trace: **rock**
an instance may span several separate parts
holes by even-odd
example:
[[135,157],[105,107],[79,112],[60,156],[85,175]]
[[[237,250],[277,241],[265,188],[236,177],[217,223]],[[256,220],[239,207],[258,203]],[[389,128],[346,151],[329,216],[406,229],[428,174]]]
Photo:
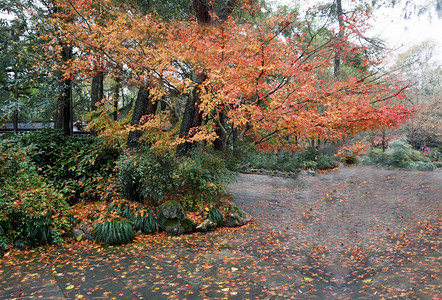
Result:
[[195,224],[193,221],[186,217],[186,218],[182,220],[180,225],[183,230],[183,233],[188,233],[193,231],[196,225]]
[[87,240],[94,241],[94,240],[92,232],[92,227],[90,222],[84,222],[79,225],[79,226],[72,230],[72,234],[74,239],[78,241]]
[[249,214],[245,212],[244,211],[244,216],[242,218],[247,222],[245,223],[252,221],[253,219],[253,217]]
[[246,223],[245,219],[241,218],[238,214],[234,213],[231,213],[227,215],[224,223],[226,227],[232,227],[241,226],[245,224]]
[[209,219],[205,219],[203,222],[196,227],[196,230],[202,232],[212,231],[216,229],[217,225],[217,223],[212,221]]
[[32,242],[30,240],[24,239],[19,239],[14,242],[14,248],[20,250],[26,250],[32,248]]
[[174,219],[168,218],[170,219],[164,219],[163,224],[162,222],[161,226],[169,235],[177,235],[181,234],[180,231],[180,222],[178,219]]
[[308,170],[306,171],[307,175],[311,176],[315,176],[316,174],[316,172],[312,170]]
[[181,220],[181,221],[175,218],[176,219],[169,218],[164,220],[162,227],[169,235],[179,235],[187,233],[193,231],[195,224],[187,217]]
[[161,218],[162,221],[160,225],[162,229],[166,231],[170,235],[178,235],[191,232],[195,229],[195,224],[187,217],[185,212],[183,208],[179,202],[173,200],[169,200],[160,206]]
[[176,219],[180,221],[186,217],[186,216],[185,212],[180,203],[174,200],[169,200],[160,206],[160,211],[164,218],[169,219]]

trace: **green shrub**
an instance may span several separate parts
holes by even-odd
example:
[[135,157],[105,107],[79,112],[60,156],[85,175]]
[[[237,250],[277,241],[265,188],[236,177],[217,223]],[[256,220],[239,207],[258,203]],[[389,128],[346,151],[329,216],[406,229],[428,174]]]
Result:
[[407,162],[412,161],[410,158],[407,154],[407,150],[406,150],[402,148],[397,148],[399,149],[394,149],[393,153],[389,162],[389,165],[400,168],[403,168],[406,163]]
[[378,150],[372,150],[368,155],[368,157],[361,160],[364,163],[376,163],[384,165],[389,166],[410,170],[434,170],[437,166],[431,162],[431,160],[428,154],[423,153],[420,151],[415,150],[408,144],[402,140],[397,140],[390,143],[391,148],[384,153],[383,153]]
[[118,175],[121,191],[124,197],[129,200],[143,203],[148,202],[153,204],[157,204],[163,200],[166,194],[176,187],[176,182],[173,177],[173,173],[177,163],[172,157],[165,155],[158,155],[150,149],[144,148],[139,150],[129,152],[120,158],[117,164],[118,168]]
[[173,178],[180,190],[183,201],[181,203],[186,210],[194,210],[197,205],[206,205],[212,203],[218,204],[220,197],[226,194],[226,187],[233,175],[227,168],[223,159],[216,155],[203,150],[204,149],[198,149],[193,151],[190,157],[180,158],[178,167],[175,171]]
[[110,245],[119,245],[133,241],[135,235],[132,224],[129,220],[122,218],[115,218],[105,217],[104,219],[95,223],[94,228],[94,237],[96,241],[104,243]]
[[442,168],[442,162],[436,162],[434,163],[433,163],[436,168]]
[[145,234],[149,234],[160,231],[159,221],[155,218],[154,214],[150,209],[148,212],[144,211],[136,217],[135,222],[135,226],[136,230],[140,230],[141,231]]
[[366,165],[370,165],[374,163],[372,158],[370,156],[366,155],[365,156],[361,156],[357,158],[357,163],[359,164]]
[[275,154],[272,152],[259,152],[255,147],[248,145],[241,145],[236,157],[240,157],[243,158],[236,163],[243,167],[249,167],[257,169],[262,169],[278,171],[291,172],[297,172],[300,168],[300,164],[303,160],[303,153],[299,154],[298,158],[293,157],[292,152],[286,152],[282,155]]
[[221,225],[223,222],[223,216],[222,212],[218,209],[214,207],[209,208],[211,209],[207,208],[202,211],[201,215],[203,218],[204,219],[209,219],[213,222],[218,223],[216,224]]
[[113,213],[131,221],[135,220],[136,213],[129,203],[125,201],[120,201],[118,202],[114,202],[109,205],[108,209],[108,213]]
[[416,170],[418,164],[417,164],[413,161],[405,161],[405,163],[404,161],[400,167],[407,170]]
[[0,189],[0,214],[3,234],[6,240],[12,242],[18,239],[26,239],[31,242],[32,246],[36,246],[47,243],[57,243],[61,241],[61,235],[70,228],[69,215],[69,206],[61,194],[59,193],[38,174],[36,166],[32,163],[27,153],[29,147],[23,148],[3,140],[0,144],[0,181],[3,183]]
[[433,163],[429,162],[422,162],[424,163],[417,164],[417,165],[416,169],[422,171],[432,171],[436,169],[436,167]]
[[102,199],[105,194],[108,187],[108,178],[110,177],[115,166],[115,162],[121,153],[121,149],[116,147],[112,148],[105,145],[104,141],[94,136],[89,136],[75,137],[65,136],[62,131],[56,130],[41,130],[43,131],[30,132],[9,136],[6,140],[17,147],[24,147],[29,149],[28,154],[31,162],[38,167],[37,171],[41,175],[59,191],[62,192],[71,203],[75,203],[81,200],[97,200]]
[[318,156],[317,161],[317,169],[322,170],[324,170],[336,168],[339,164],[334,158],[333,156],[324,153],[320,153]]
[[226,213],[235,213],[239,215],[237,216],[244,217],[245,214],[242,208],[236,205],[232,204],[230,204],[226,209]]
[[305,161],[301,163],[301,165],[302,169],[306,170],[310,169],[314,170],[317,169],[317,165],[316,161]]

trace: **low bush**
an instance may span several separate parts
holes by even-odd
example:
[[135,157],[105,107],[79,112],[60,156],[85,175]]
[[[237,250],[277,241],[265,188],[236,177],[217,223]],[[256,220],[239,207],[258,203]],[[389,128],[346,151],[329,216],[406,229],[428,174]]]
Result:
[[63,195],[58,192],[38,174],[38,168],[32,163],[28,153],[29,147],[25,148],[21,147],[14,143],[10,144],[7,140],[3,140],[0,144],[0,180],[3,184],[0,190],[0,214],[4,239],[10,243],[19,239],[25,239],[33,246],[49,243],[57,243],[62,241],[61,237],[71,226],[69,219],[70,215],[68,203],[64,199]]
[[379,164],[387,166],[409,170],[421,170],[430,171],[434,170],[437,166],[433,163],[428,155],[420,151],[412,149],[411,145],[402,140],[396,140],[390,143],[390,149],[384,152],[378,149],[374,149],[366,156],[361,158],[359,161],[364,164]]
[[183,205],[184,209],[193,211],[198,206],[207,205],[213,203],[218,204],[221,197],[227,194],[226,186],[234,174],[227,169],[224,160],[215,154],[203,149],[195,149],[189,157],[180,158],[178,166],[174,173],[173,178],[180,190],[180,194],[183,200],[181,204]]
[[155,218],[154,213],[150,210],[148,211],[143,211],[139,214],[137,216],[134,223],[136,230],[139,230],[145,234],[149,234],[160,231],[160,229],[159,222],[157,218]]
[[339,163],[334,159],[334,157],[325,153],[321,153],[318,155],[317,162],[317,169],[322,170],[332,169],[338,167]]
[[23,133],[15,135],[11,135],[1,138],[18,147],[23,147],[31,149],[28,153],[29,158],[32,163],[38,167],[37,172],[49,183],[66,197],[69,203],[73,204],[82,200],[99,200],[104,198],[108,193],[109,184],[108,180],[112,175],[116,160],[122,152],[121,148],[107,146],[102,139],[92,136],[75,137],[65,136],[60,130],[42,130],[40,131]]
[[208,219],[220,225],[223,223],[223,216],[222,212],[218,209],[214,207],[210,207],[212,208],[206,208],[202,211],[201,215],[203,219]]
[[226,213],[235,213],[239,215],[237,216],[244,217],[245,214],[242,208],[236,205],[232,204],[230,204],[226,209]]
[[118,169],[118,175],[121,191],[124,197],[129,200],[157,205],[164,199],[167,193],[176,187],[176,183],[173,177],[173,172],[177,165],[176,161],[172,157],[164,155],[159,155],[147,148],[143,148],[139,150],[131,151],[121,157],[117,163]]
[[123,218],[133,221],[135,220],[136,213],[138,209],[133,205],[130,203],[126,201],[114,201],[109,205],[108,209],[108,213],[110,213],[118,215]]
[[135,235],[132,223],[128,220],[123,218],[118,218],[114,216],[105,216],[95,224],[93,233],[95,240],[110,245],[121,245],[133,241]]
[[429,162],[425,162],[421,163],[418,163],[416,167],[417,170],[426,171],[432,171],[436,169],[436,167],[433,163]]
[[191,210],[195,209],[197,205],[217,202],[226,191],[225,187],[232,175],[232,173],[227,168],[224,160],[216,154],[211,153],[204,149],[199,149],[194,151],[187,157],[176,157],[170,154],[158,154],[149,149],[140,149],[140,150],[129,152],[125,155],[121,157],[118,163],[118,172],[120,187],[123,195],[126,199],[152,205],[157,205],[168,196],[179,197],[185,209]]

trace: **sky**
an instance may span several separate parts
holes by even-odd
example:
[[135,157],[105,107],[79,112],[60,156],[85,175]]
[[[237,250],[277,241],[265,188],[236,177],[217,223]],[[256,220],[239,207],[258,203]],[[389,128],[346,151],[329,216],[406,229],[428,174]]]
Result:
[[[427,40],[432,40],[438,44],[438,51],[433,58],[435,62],[442,65],[442,11],[439,18],[434,5],[431,5],[432,9],[420,15],[413,8],[426,3],[431,3],[432,0],[413,0],[411,5],[408,6],[408,11],[404,10],[405,5],[403,0],[394,7],[378,9],[374,11],[372,22],[373,29],[368,33],[371,37],[378,37],[385,41],[388,48],[393,49],[393,54],[403,53],[408,49]],[[310,6],[317,4],[323,3],[328,1],[310,0],[275,0],[275,2],[287,5],[294,5],[299,2],[303,6],[307,5]],[[350,0],[341,0],[344,10],[347,3],[353,2]],[[406,20],[404,14],[410,15]]]

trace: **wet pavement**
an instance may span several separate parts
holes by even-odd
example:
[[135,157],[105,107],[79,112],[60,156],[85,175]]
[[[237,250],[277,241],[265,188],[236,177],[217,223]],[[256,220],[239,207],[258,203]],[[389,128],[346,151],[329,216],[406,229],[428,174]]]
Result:
[[255,218],[244,227],[231,229],[223,228],[207,234],[198,233],[177,237],[161,235],[140,237],[135,243],[121,247],[105,247],[94,243],[84,242],[11,253],[0,261],[0,299],[246,299],[380,299],[384,298],[415,299],[441,299],[441,258],[440,251],[442,171],[428,172],[409,172],[370,167],[352,167],[322,175],[287,179],[257,175],[241,175],[231,189],[235,201]]

